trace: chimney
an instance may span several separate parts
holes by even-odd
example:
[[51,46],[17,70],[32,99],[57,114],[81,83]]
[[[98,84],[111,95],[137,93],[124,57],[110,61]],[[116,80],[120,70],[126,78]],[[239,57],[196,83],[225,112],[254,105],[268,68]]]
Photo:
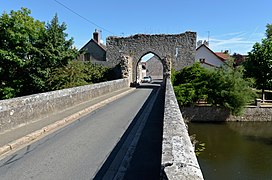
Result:
[[198,40],[200,41],[197,41],[197,48],[202,45],[202,40]]
[[204,40],[203,44],[207,46],[208,48],[209,46],[209,42],[205,40]]
[[100,43],[100,33],[98,29],[95,29],[95,32],[93,34],[93,38],[99,45]]

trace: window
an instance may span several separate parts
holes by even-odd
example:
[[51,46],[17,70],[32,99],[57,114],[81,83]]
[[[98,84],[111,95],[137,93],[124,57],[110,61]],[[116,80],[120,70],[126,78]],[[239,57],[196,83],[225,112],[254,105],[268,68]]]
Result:
[[205,63],[205,58],[201,58],[199,59],[200,63]]
[[85,53],[84,56],[84,61],[90,61],[90,53]]

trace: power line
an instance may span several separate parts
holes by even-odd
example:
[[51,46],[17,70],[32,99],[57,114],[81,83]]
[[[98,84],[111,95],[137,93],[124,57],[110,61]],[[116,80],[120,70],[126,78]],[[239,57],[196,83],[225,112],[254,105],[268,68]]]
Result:
[[62,3],[56,0],[54,0],[54,1],[68,10],[75,14],[89,23],[101,29],[102,29],[107,32],[114,35],[114,33],[102,27],[90,20],[81,15],[70,8]]

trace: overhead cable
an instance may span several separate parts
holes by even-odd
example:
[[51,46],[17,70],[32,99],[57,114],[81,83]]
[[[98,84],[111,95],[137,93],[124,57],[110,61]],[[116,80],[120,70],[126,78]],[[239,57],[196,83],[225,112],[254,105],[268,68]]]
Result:
[[103,26],[100,26],[92,21],[86,18],[70,8],[57,0],[54,0],[54,1],[65,8],[71,12],[75,14],[89,23],[107,32],[113,35],[114,35],[114,33],[108,30],[107,29],[102,27]]

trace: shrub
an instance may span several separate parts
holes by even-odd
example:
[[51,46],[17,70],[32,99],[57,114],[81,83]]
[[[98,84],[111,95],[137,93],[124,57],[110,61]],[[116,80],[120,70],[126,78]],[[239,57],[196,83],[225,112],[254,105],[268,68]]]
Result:
[[56,90],[78,86],[86,85],[89,84],[96,83],[107,80],[107,73],[110,69],[99,65],[95,65],[90,62],[74,61],[72,61],[67,65],[63,67],[54,69],[48,80],[48,85],[50,86],[51,90]]
[[202,67],[197,63],[192,66],[186,67],[180,71],[174,74],[174,79],[173,83],[176,96],[178,101],[181,106],[186,106],[193,105],[200,100],[205,100],[212,105],[227,108],[233,115],[239,115],[247,104],[255,98],[255,94],[251,87],[251,82],[247,80],[243,79],[242,69],[236,67],[235,69],[228,65],[222,67],[215,70],[209,70]]
[[233,69],[228,66],[224,67],[226,68],[220,68],[214,71],[213,76],[212,75],[208,81],[208,91],[207,98],[208,102],[212,104],[213,105],[219,105],[219,106],[227,108],[232,114],[236,115],[240,115],[242,112],[245,106],[254,99],[256,95],[255,94],[251,87],[251,82],[244,79],[243,78],[242,70],[238,68],[234,69]]
[[181,106],[187,106],[192,104],[193,102],[193,101],[195,94],[195,90],[192,84],[188,83],[189,84],[181,84],[177,86],[174,86],[174,91],[177,98],[177,100]]

